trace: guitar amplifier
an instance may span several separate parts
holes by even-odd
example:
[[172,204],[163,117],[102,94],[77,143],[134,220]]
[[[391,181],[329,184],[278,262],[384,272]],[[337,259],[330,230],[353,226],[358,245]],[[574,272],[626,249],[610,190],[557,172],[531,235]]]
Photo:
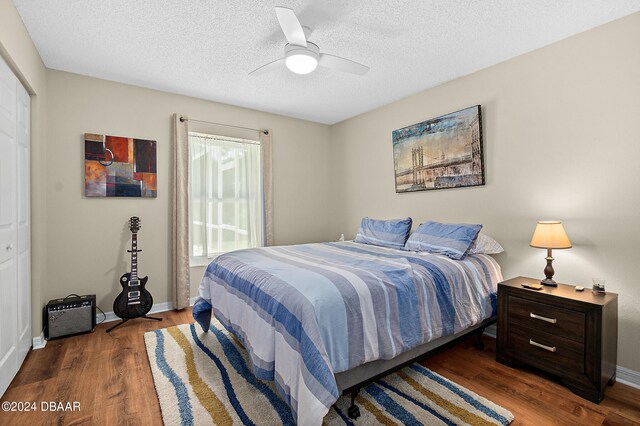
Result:
[[82,333],[90,332],[94,330],[96,323],[96,295],[84,295],[51,300],[45,307],[43,313],[44,335],[46,340]]

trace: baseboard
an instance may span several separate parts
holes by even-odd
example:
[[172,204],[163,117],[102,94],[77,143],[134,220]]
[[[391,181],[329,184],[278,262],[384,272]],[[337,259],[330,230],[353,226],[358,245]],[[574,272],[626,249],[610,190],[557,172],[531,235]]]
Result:
[[636,388],[640,389],[640,372],[628,369],[623,367],[617,366],[616,371],[616,381],[623,384]]
[[[173,310],[173,302],[163,302],[154,304],[152,308],[149,312],[149,314],[164,312],[171,310]],[[111,311],[104,313],[104,317],[101,313],[96,313],[96,323],[103,323],[116,321],[121,319]],[[189,301],[190,306],[193,306],[197,297],[192,297]]]
[[[636,388],[640,389],[640,372],[639,372],[625,368],[626,367],[616,366],[616,378],[617,382]],[[495,323],[484,330],[484,335],[495,339],[497,335],[497,329]]]
[[[121,319],[112,311],[108,311],[103,314],[98,312],[96,315],[96,323],[103,323],[117,321]],[[173,309],[173,304],[170,302],[164,302],[160,303],[155,303],[149,312],[149,314],[159,313],[160,312],[165,312]]]
[[47,342],[45,338],[44,337],[44,333],[42,332],[39,336],[35,337],[33,337],[32,344],[32,349],[37,350],[35,349],[40,349],[44,348]]
[[493,324],[485,328],[484,333],[484,335],[495,339],[497,335],[497,329],[496,324]]

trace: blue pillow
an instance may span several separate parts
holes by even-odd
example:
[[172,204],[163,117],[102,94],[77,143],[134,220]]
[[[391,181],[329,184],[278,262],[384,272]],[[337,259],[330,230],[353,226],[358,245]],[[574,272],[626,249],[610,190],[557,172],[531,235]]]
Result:
[[412,224],[412,218],[389,220],[377,220],[366,217],[362,219],[361,224],[354,242],[360,243],[400,249],[404,247],[410,232]]
[[431,221],[429,221],[420,225],[411,235],[405,245],[404,249],[412,251],[425,251],[434,254],[441,254],[457,260],[464,258],[472,244],[476,239],[482,227],[480,224],[448,224]]

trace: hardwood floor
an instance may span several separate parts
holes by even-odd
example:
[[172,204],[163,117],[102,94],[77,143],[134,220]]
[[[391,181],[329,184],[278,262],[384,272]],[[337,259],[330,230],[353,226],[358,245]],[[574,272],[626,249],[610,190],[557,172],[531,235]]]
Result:
[[[146,353],[143,337],[145,331],[193,322],[190,310],[179,311],[153,315],[164,317],[163,321],[134,320],[107,334],[105,329],[114,323],[99,325],[94,333],[47,342],[46,348],[30,352],[22,368],[3,397],[1,401],[36,402],[37,412],[0,412],[0,425],[79,424],[114,425],[120,424],[141,425],[161,425],[160,410]],[[426,366],[459,384],[510,410],[516,416],[513,425],[640,425],[640,390],[619,384],[607,389],[605,399],[598,405],[577,397],[551,377],[530,370],[509,368],[495,362],[495,340],[485,337],[486,350],[482,351],[475,350],[470,339],[425,361]],[[72,402],[80,402],[80,411],[41,411],[42,402]]]
[[[154,386],[143,337],[144,333],[155,329],[193,322],[189,309],[178,312],[174,311],[156,314],[152,316],[164,318],[162,322],[142,319],[132,320],[107,334],[105,330],[116,323],[100,324],[93,333],[49,341],[45,348],[30,352],[18,374],[3,397],[2,401],[37,402],[37,412],[0,412],[0,425],[38,425],[43,424],[77,425],[81,424],[94,425],[155,425],[162,424],[160,409]],[[67,402],[80,402],[80,411],[62,412],[41,412],[42,401]]]
[[514,369],[495,362],[495,339],[484,337],[485,350],[479,351],[472,347],[473,339],[468,340],[425,361],[424,365],[453,381],[506,408],[515,415],[514,425],[640,425],[640,390],[618,383],[606,389],[605,398],[599,405],[581,398],[571,392],[554,377],[534,369]]

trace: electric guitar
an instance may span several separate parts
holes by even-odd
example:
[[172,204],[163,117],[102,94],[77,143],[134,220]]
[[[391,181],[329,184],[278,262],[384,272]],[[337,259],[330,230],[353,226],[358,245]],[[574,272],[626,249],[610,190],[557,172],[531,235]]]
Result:
[[113,306],[113,312],[119,317],[126,320],[145,316],[150,310],[153,304],[153,299],[151,294],[146,290],[145,286],[148,280],[148,275],[143,278],[139,278],[138,274],[137,259],[137,254],[142,251],[137,248],[137,234],[140,228],[140,219],[137,217],[131,217],[129,221],[129,227],[132,234],[132,249],[127,251],[131,253],[131,272],[125,273],[120,279],[120,284],[124,287],[122,291],[115,300]]

